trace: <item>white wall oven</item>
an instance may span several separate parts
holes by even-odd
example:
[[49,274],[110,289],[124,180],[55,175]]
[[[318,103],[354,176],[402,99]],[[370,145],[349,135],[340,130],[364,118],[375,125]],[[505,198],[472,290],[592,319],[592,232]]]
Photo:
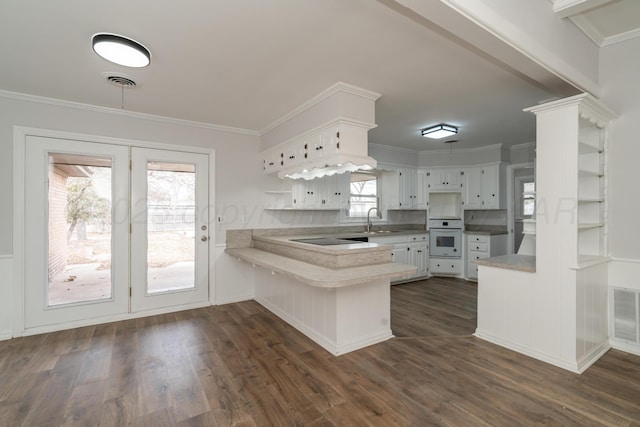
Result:
[[461,258],[462,252],[462,220],[458,219],[429,219],[429,256],[435,258]]

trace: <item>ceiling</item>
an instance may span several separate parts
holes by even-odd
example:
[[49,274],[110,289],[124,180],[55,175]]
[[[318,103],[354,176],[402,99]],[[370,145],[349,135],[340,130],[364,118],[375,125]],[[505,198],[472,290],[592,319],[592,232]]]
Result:
[[601,47],[636,37],[640,37],[640,1],[636,0],[554,0],[554,11],[560,16],[569,18],[597,45]]
[[[2,0],[0,7],[0,89],[94,105],[115,108],[247,130],[257,134],[300,105],[339,81],[383,94],[376,104],[376,128],[370,132],[370,142],[413,150],[443,149],[443,142],[433,142],[419,136],[420,129],[443,121],[460,127],[455,148],[471,148],[500,143],[507,146],[535,141],[535,117],[521,109],[558,96],[553,90],[474,50],[446,34],[388,7],[389,1],[353,0],[184,0],[173,2],[114,0],[105,3],[82,0],[50,0],[36,3],[23,0]],[[95,55],[90,45],[92,35],[98,32],[110,32],[131,37],[148,47],[152,53],[152,65],[143,69],[132,69],[112,64]],[[123,90],[107,82],[105,75],[125,75],[138,83],[136,88]]]

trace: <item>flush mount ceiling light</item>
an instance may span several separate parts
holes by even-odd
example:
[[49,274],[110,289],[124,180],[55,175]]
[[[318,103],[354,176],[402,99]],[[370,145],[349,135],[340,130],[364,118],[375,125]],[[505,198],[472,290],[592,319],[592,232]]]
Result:
[[454,126],[446,124],[441,124],[427,128],[421,130],[421,136],[435,139],[439,139],[457,134],[458,128]]
[[141,44],[131,39],[118,35],[106,33],[99,33],[93,36],[92,41],[93,50],[100,56],[110,61],[123,66],[140,68],[148,66],[150,62],[150,53],[148,49]]

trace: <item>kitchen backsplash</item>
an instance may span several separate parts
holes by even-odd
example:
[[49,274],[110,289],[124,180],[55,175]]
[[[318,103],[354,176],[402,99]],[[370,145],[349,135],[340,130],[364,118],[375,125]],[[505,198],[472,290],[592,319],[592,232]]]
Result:
[[499,209],[497,210],[464,210],[464,223],[468,225],[490,225],[507,226],[507,209]]
[[387,213],[387,220],[389,224],[426,224],[426,211],[422,210],[388,210]]

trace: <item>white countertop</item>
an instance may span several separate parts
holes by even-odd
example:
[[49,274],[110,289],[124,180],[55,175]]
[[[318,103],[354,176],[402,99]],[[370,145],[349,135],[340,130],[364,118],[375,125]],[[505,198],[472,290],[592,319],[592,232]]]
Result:
[[225,250],[227,254],[261,267],[270,269],[274,272],[288,276],[312,286],[330,288],[334,288],[368,283],[374,280],[387,278],[391,280],[407,277],[416,272],[416,267],[397,263],[390,262],[379,264],[333,269],[308,263],[254,248],[234,248]]
[[482,258],[475,261],[477,265],[501,268],[529,272],[536,272],[536,257],[529,255],[509,254],[511,255],[505,255],[487,258]]

